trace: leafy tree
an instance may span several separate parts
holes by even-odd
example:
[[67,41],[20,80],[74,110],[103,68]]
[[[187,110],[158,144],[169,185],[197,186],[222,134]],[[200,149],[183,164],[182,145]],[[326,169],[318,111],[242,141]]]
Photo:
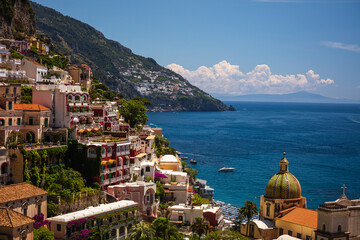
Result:
[[234,231],[228,230],[223,231],[219,230],[217,230],[209,233],[204,239],[205,240],[246,240],[247,238],[243,236],[239,233]]
[[190,167],[186,168],[185,167],[185,171],[190,177],[190,181],[195,182],[196,178],[196,177],[199,172],[197,169],[189,168]]
[[209,230],[209,223],[203,218],[196,218],[194,223],[190,226],[191,231],[199,236],[199,240],[203,234],[207,234],[207,233]]
[[35,229],[33,231],[33,239],[36,240],[52,240],[54,239],[54,235],[53,232],[52,232],[48,229],[44,227],[39,227],[41,228]]
[[23,59],[24,58],[24,54],[23,56],[22,54],[18,52],[13,50],[14,49],[10,49],[10,57],[12,58],[19,59]]
[[21,103],[32,103],[32,87],[22,86],[21,89]]
[[240,217],[242,217],[246,218],[247,222],[247,228],[246,235],[248,236],[249,227],[249,223],[252,218],[256,215],[257,215],[259,211],[258,210],[255,203],[252,201],[246,201],[245,206],[240,209],[239,212]]
[[143,105],[147,106],[151,106],[151,104],[150,100],[144,97],[141,97],[137,96],[132,99],[138,101],[139,101],[143,103]]
[[155,236],[155,232],[151,225],[147,224],[143,222],[141,222],[135,225],[130,229],[130,233],[127,239],[130,240],[147,240],[151,239]]
[[201,206],[203,204],[209,204],[209,200],[201,197],[199,194],[195,193],[194,195],[193,204],[199,206]]
[[31,170],[30,177],[32,184],[38,187],[40,186],[41,179],[40,176],[38,169],[38,167],[37,166],[33,166]]
[[155,235],[157,240],[160,238],[164,239],[164,240],[168,239],[173,240],[178,240],[183,239],[181,235],[178,231],[177,228],[172,225],[169,220],[163,217],[158,217],[160,218],[156,218],[151,225],[155,232]]
[[52,217],[56,216],[60,214],[59,209],[59,208],[58,204],[53,203],[55,202],[49,201],[48,200],[47,207],[47,211],[48,217]]
[[161,201],[159,202],[163,202],[165,197],[165,191],[162,184],[158,181],[156,183],[156,190],[155,197]]
[[142,102],[134,100],[130,100],[128,101],[124,100],[120,109],[120,114],[124,117],[125,121],[129,123],[132,128],[141,126],[142,125],[146,124],[146,121],[148,121],[148,118],[146,114],[146,108],[142,103]]

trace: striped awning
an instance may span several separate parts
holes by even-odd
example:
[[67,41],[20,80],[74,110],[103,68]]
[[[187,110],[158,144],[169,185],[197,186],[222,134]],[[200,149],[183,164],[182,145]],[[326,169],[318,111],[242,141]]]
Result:
[[111,165],[112,164],[116,162],[116,160],[112,159],[108,161]]
[[106,165],[107,163],[107,161],[101,161],[101,165]]

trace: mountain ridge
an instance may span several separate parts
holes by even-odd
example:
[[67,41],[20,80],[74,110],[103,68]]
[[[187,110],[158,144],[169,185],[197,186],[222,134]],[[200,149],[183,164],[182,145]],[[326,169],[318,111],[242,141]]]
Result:
[[198,88],[192,85],[188,81],[178,74],[166,68],[161,66],[153,59],[134,54],[130,49],[113,40],[107,39],[104,34],[87,24],[73,18],[64,15],[53,9],[31,2],[31,4],[36,14],[37,28],[51,38],[53,43],[53,49],[66,55],[70,56],[72,63],[77,64],[85,63],[93,69],[94,76],[106,84],[112,89],[123,94],[127,99],[137,96],[147,97],[152,103],[153,110],[160,109],[166,109],[172,111],[222,111],[230,109],[225,104]]
[[292,102],[315,103],[360,103],[360,101],[355,100],[351,99],[339,98],[332,98],[323,96],[319,94],[316,94],[305,91],[299,91],[294,93],[282,94],[255,94],[243,95],[231,96],[217,95],[218,98],[224,101],[257,101],[262,102],[260,101],[277,102]]

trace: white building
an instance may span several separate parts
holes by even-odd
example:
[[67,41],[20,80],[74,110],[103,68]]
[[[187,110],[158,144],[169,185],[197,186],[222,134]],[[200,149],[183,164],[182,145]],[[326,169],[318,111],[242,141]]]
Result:
[[24,58],[23,57],[21,64],[21,70],[27,71],[26,72],[26,76],[31,80],[34,82],[42,82],[47,74],[47,67],[44,66],[34,61]]

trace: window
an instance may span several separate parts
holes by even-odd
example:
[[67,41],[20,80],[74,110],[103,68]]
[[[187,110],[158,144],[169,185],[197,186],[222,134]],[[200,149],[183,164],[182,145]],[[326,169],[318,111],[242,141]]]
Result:
[[40,215],[41,213],[41,202],[37,207],[37,214]]
[[183,216],[178,216],[178,221],[183,221]]
[[27,216],[27,210],[28,210],[27,206],[25,207],[24,207],[23,211],[23,215]]
[[9,92],[9,89],[7,87],[6,89],[6,94],[10,93]]
[[107,154],[109,157],[112,153],[112,151],[111,147],[108,147],[107,150]]
[[4,119],[0,119],[0,126],[4,126],[5,124],[5,123]]
[[270,203],[266,204],[266,216],[268,216],[269,218],[270,214],[270,204],[268,204]]
[[45,124],[44,122],[46,128],[47,126],[48,128],[48,118],[45,118]]
[[283,235],[283,228],[279,228],[279,236]]
[[33,118],[31,116],[29,119],[29,125],[33,125]]
[[308,235],[306,235],[306,240],[311,240],[311,237]]
[[89,148],[88,151],[88,158],[96,158],[97,156],[96,149],[94,148]]
[[302,234],[301,233],[297,233],[297,238],[301,239],[302,238]]
[[292,231],[290,230],[288,230],[288,235],[291,236],[292,236]]
[[75,102],[80,101],[80,97],[81,96],[77,95],[75,97]]
[[147,202],[151,201],[150,200],[150,196],[149,195],[145,196],[147,197]]
[[21,118],[17,118],[17,125],[21,125]]
[[57,224],[57,231],[60,232],[61,230],[61,224]]
[[8,122],[9,120],[9,124],[7,125],[12,126],[12,118],[9,118]]
[[13,90],[14,96],[16,93],[16,87],[14,87]]
[[105,148],[103,148],[101,149],[102,157],[105,157]]
[[120,146],[117,146],[117,153],[121,152],[120,151]]
[[327,231],[326,230],[326,226],[327,225],[323,224],[322,229],[323,232]]
[[342,232],[342,228],[341,225],[338,225],[338,232]]
[[9,100],[8,105],[9,110],[12,110],[12,101],[10,101]]
[[150,172],[150,167],[148,165],[146,168],[146,172]]

